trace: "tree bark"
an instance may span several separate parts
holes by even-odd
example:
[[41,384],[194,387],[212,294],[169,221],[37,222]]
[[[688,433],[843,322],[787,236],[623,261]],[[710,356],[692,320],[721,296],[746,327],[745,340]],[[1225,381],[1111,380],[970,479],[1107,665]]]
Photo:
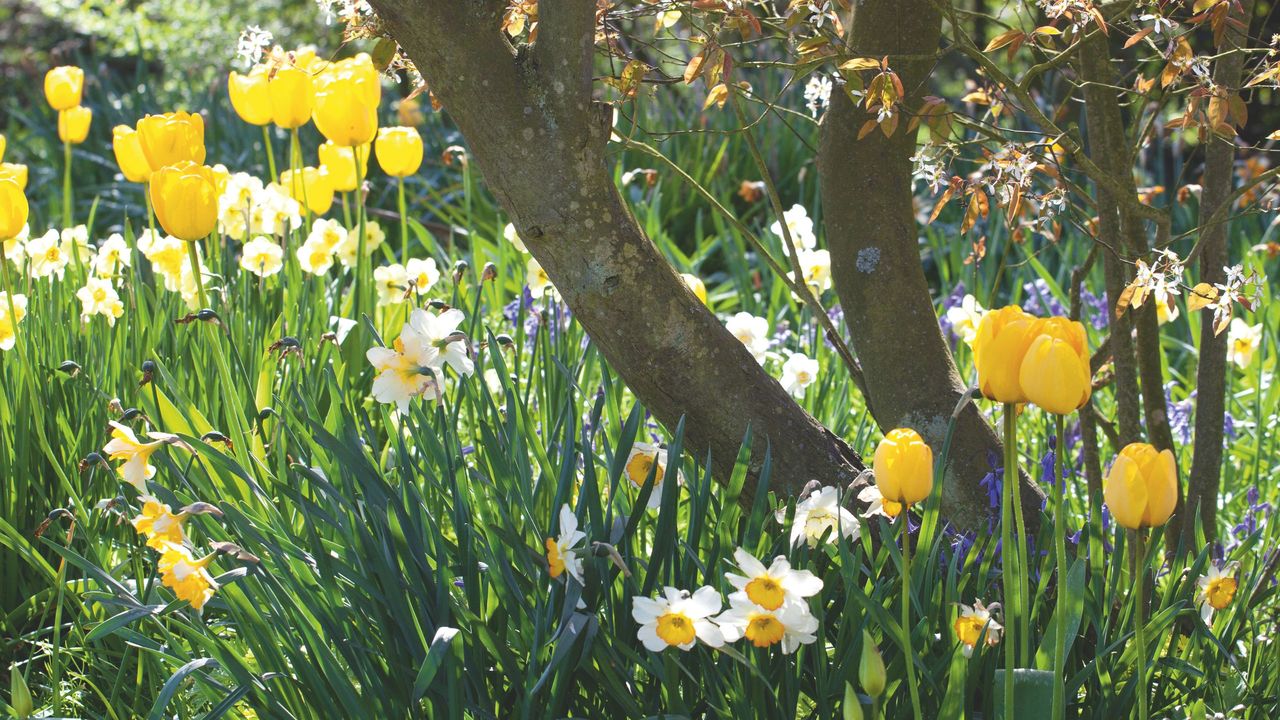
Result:
[[606,154],[611,123],[609,107],[591,101],[596,1],[560,0],[541,3],[538,42],[515,51],[501,34],[498,17],[504,2],[468,0],[370,0],[386,29],[413,61],[462,132],[485,181],[596,346],[643,404],[669,428],[686,418],[686,447],[697,453],[710,451],[715,475],[727,480],[748,427],[753,429],[752,471],[758,471],[767,445],[772,453],[775,488],[793,493],[812,480],[844,486],[854,481],[863,465],[846,443],[810,417],[696,298],[638,226],[615,187]]
[[[1206,315],[1201,322],[1199,361],[1196,382],[1196,406],[1193,460],[1184,504],[1194,513],[1197,508],[1207,541],[1213,543],[1217,536],[1216,519],[1224,441],[1225,403],[1227,360],[1227,335],[1215,335],[1211,318]],[[1201,225],[1203,247],[1199,263],[1201,282],[1220,283],[1225,281],[1224,269],[1229,263],[1227,243],[1228,223],[1205,224],[1231,195],[1236,148],[1234,142],[1214,135],[1206,146],[1206,157],[1199,216]],[[1234,92],[1239,88],[1243,76],[1244,54],[1232,51],[1247,46],[1247,33],[1229,25],[1224,37],[1224,46],[1218,51],[1231,53],[1215,61],[1214,84]],[[1173,519],[1176,531],[1170,535],[1180,536],[1187,551],[1194,551],[1194,516],[1179,507]],[[1241,13],[1232,15],[1247,27],[1253,15],[1254,0],[1241,0]]]
[[[831,254],[833,279],[866,380],[869,407],[878,425],[886,429],[902,426],[915,428],[937,453],[941,450],[952,414],[966,389],[940,329],[922,266],[912,198],[912,156],[916,150],[915,133],[906,131],[910,115],[902,117],[896,132],[887,139],[878,128],[859,141],[857,132],[869,116],[837,87],[823,121],[818,159],[826,234]],[[903,81],[907,114],[918,107],[937,53],[941,24],[940,14],[929,0],[867,0],[855,6],[848,47],[856,57],[889,58],[889,65]],[[943,504],[948,517],[962,525],[977,526],[993,511],[979,481],[1002,456],[1000,440],[971,401],[958,414],[945,477]],[[1021,496],[1035,519],[1043,497],[1038,487],[1024,479]]]

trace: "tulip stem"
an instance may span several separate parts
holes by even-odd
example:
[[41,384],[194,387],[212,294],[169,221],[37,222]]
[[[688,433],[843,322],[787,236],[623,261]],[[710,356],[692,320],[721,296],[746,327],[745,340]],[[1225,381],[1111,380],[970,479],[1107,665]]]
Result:
[[403,263],[407,262],[408,256],[408,238],[407,215],[405,189],[405,179],[403,175],[398,178],[398,208],[400,217],[401,245],[400,262]]
[[1005,460],[1003,469],[1001,515],[1002,581],[1007,616],[1005,625],[1006,635],[1004,640],[1005,670],[1003,691],[1005,720],[1013,717],[1014,697],[1013,677],[1016,664],[1016,637],[1019,632],[1018,623],[1018,613],[1020,601],[1015,590],[1016,555],[1012,535],[1013,478],[1017,478],[1016,455],[1016,406],[1006,402],[1003,415]]
[[902,574],[903,590],[901,603],[902,627],[904,646],[904,662],[912,706],[913,717],[918,720],[922,717],[918,690],[914,667],[914,654],[912,648],[910,619],[911,585],[909,519],[909,505],[904,503],[900,516],[902,544]]
[[1134,612],[1135,632],[1135,640],[1137,644],[1136,662],[1137,676],[1138,716],[1139,720],[1147,720],[1149,716],[1148,703],[1148,689],[1146,675],[1146,649],[1144,621],[1145,567],[1144,530],[1139,529],[1134,531],[1135,602]]
[[364,177],[362,160],[360,156],[361,149],[359,145],[352,146],[353,160],[355,164],[356,182],[355,194],[357,225],[357,254],[355,268],[355,281],[353,290],[352,313],[351,319],[359,321],[363,309],[364,277],[367,269],[366,246],[366,227],[365,200],[363,190]]
[[263,125],[262,128],[264,147],[267,155],[269,174],[272,181],[278,181],[278,177],[272,144],[270,137],[269,125]]
[[62,210],[63,228],[69,230],[72,226],[72,197],[71,164],[72,160],[71,143],[64,141],[64,167],[63,190],[63,206]]
[[191,271],[197,287],[199,304],[201,309],[208,307],[198,255],[198,250],[196,241],[186,242],[188,249],[188,253]]
[[1065,416],[1056,414],[1056,437],[1053,487],[1054,515],[1054,537],[1057,568],[1056,607],[1054,615],[1056,619],[1054,658],[1053,720],[1064,720],[1066,700],[1065,692],[1066,616],[1066,589],[1065,584],[1067,572],[1066,559],[1064,492]]

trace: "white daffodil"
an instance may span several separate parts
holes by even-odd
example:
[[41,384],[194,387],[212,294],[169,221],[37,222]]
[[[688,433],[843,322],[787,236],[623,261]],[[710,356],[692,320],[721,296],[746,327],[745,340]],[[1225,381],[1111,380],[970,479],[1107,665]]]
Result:
[[726,323],[726,329],[743,343],[757,361],[763,364],[770,345],[768,322],[766,318],[754,316],[746,312],[739,312],[730,318]]
[[408,275],[405,266],[398,263],[379,267],[373,271],[377,295],[377,304],[381,306],[403,303],[408,285]]
[[522,253],[528,253],[527,249],[523,242],[519,236],[514,224],[508,222],[503,229],[503,238],[510,243],[518,250]]
[[722,602],[719,593],[712,587],[701,587],[691,595],[688,591],[666,586],[662,595],[655,598],[633,597],[632,617],[640,626],[637,636],[647,649],[654,652],[659,652],[669,647],[677,647],[684,651],[690,650],[698,639],[712,647],[720,647],[725,643],[721,629],[708,618],[721,610]]
[[316,242],[309,238],[297,248],[296,253],[300,266],[305,272],[315,275],[324,275],[333,267],[333,251],[321,240]]
[[425,295],[439,279],[440,275],[435,259],[429,258],[424,259],[412,258],[406,262],[405,269],[407,285],[413,288],[417,295]]
[[744,637],[759,649],[781,643],[782,654],[792,654],[800,645],[814,643],[817,639],[814,633],[819,626],[817,619],[813,617],[805,603],[797,601],[789,601],[772,610],[764,608],[751,601],[745,592],[734,592],[729,597],[730,608],[714,618],[726,642],[732,643]]
[[323,247],[330,253],[336,253],[338,249],[348,238],[348,231],[340,222],[334,219],[318,219],[313,222],[312,228],[305,241]]
[[526,264],[526,282],[531,296],[536,299],[546,296],[553,300],[559,300],[560,296],[544,269],[534,258],[530,257]]
[[867,504],[866,510],[862,513],[862,517],[869,518],[878,515],[885,517],[891,520],[896,518],[902,510],[902,504],[897,502],[885,499],[877,485],[871,484],[865,487],[859,492],[857,499],[861,502]]
[[963,646],[962,651],[966,657],[970,657],[982,637],[987,646],[995,646],[1000,642],[1003,628],[992,616],[991,611],[999,607],[999,603],[994,603],[990,606],[984,606],[981,600],[976,600],[973,606],[960,604],[961,611],[954,623],[953,630]]
[[1254,355],[1260,346],[1263,333],[1263,324],[1250,325],[1242,319],[1238,317],[1232,319],[1229,327],[1228,338],[1228,358],[1241,369],[1247,368],[1251,363]]
[[416,348],[429,347],[437,351],[434,361],[434,367],[441,368],[447,364],[460,375],[468,376],[474,373],[474,361],[469,357],[467,336],[457,329],[464,318],[463,312],[456,308],[452,308],[437,315],[418,307],[410,315],[408,322],[404,325],[400,338],[406,348],[412,347]]
[[240,268],[261,278],[271,277],[282,270],[284,252],[282,247],[272,239],[266,236],[257,236],[243,246],[240,262]]
[[806,283],[820,296],[823,292],[832,286],[830,251],[823,249],[817,250],[798,250],[797,257],[800,266]]
[[966,294],[959,305],[948,309],[945,316],[954,333],[962,339],[966,344],[971,346],[977,334],[977,329],[986,311],[971,294]]
[[1214,611],[1226,608],[1234,598],[1238,585],[1235,574],[1238,569],[1238,563],[1234,562],[1220,564],[1215,561],[1209,566],[1205,575],[1199,577],[1197,581],[1198,592],[1196,600],[1201,605],[1201,617],[1206,623],[1210,622]]
[[660,506],[664,480],[668,470],[668,455],[666,450],[650,443],[634,442],[631,448],[624,466],[624,473],[636,488],[642,488],[648,479],[650,472],[654,472],[653,487],[647,503],[647,508],[656,509]]
[[794,570],[785,556],[777,555],[769,567],[740,547],[734,552],[734,561],[744,574],[725,573],[725,577],[732,586],[743,593],[750,602],[766,610],[777,610],[789,601],[799,602],[820,592],[823,587],[823,581],[807,570]]
[[43,235],[28,242],[24,248],[29,260],[28,264],[32,277],[39,278],[46,278],[56,275],[60,280],[64,275],[66,266],[71,262],[70,248],[64,245],[58,232],[51,229]]
[[372,387],[372,395],[378,402],[396,405],[401,412],[406,412],[410,401],[417,396],[433,401],[440,395],[435,366],[438,356],[438,350],[432,346],[406,348],[398,337],[392,348],[382,347],[372,347],[366,353],[366,357],[377,372]]
[[81,320],[87,323],[93,315],[101,315],[107,318],[109,326],[114,326],[115,320],[122,316],[124,306],[110,280],[97,277],[88,277],[85,286],[77,290],[76,295],[82,305]]
[[584,550],[578,547],[586,538],[586,534],[578,529],[577,518],[568,504],[563,504],[560,509],[559,514],[560,533],[558,538],[547,538],[545,542],[546,552],[551,578],[559,578],[566,570],[581,585],[585,585],[583,577],[583,561],[580,555]]
[[803,397],[806,388],[813,383],[819,370],[819,365],[816,359],[812,359],[800,353],[792,353],[782,366],[782,376],[780,381],[784,389],[795,397]]
[[782,223],[784,222],[797,251],[814,249],[816,242],[816,237],[813,230],[813,222],[802,205],[796,204],[783,213],[783,221],[774,221],[769,228],[772,233],[782,239],[782,248],[785,255],[789,255],[789,249],[785,239]]
[[131,267],[132,261],[131,251],[121,234],[113,233],[101,244],[95,256],[93,266],[94,274],[101,278],[110,278],[122,269]]
[[[7,292],[0,290],[0,351],[7,351],[12,349],[16,342],[16,326],[26,318],[28,304],[27,296],[21,294],[14,294],[11,298]],[[12,303],[12,315],[10,306]]]
[[121,478],[132,485],[142,494],[146,494],[146,481],[155,476],[156,468],[150,464],[150,456],[162,446],[173,442],[177,437],[167,433],[152,432],[148,433],[154,442],[144,443],[139,440],[131,428],[113,421],[109,423],[112,428],[112,438],[103,448],[103,452],[107,454],[111,460],[124,460],[123,464],[118,466],[117,470]]
[[[810,547],[815,547],[824,535],[828,535],[827,542],[832,543],[837,542],[840,536],[850,537],[858,531],[860,524],[856,516],[840,505],[837,488],[828,486],[818,489],[797,505],[790,535],[792,545],[797,546],[806,541]],[[779,520],[785,520],[785,510],[779,510]]]

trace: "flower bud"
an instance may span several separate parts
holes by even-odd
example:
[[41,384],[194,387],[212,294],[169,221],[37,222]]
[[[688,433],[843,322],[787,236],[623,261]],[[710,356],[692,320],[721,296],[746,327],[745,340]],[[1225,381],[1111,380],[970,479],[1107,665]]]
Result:
[[29,205],[23,189],[15,179],[0,176],[0,240],[6,240],[19,236],[27,222],[29,213]]
[[863,636],[862,651],[858,669],[859,681],[865,692],[873,698],[879,697],[884,691],[886,682],[886,672],[883,660],[878,649],[870,635],[864,629]]
[[232,106],[241,119],[252,125],[265,126],[272,121],[272,108],[269,87],[269,71],[264,65],[256,65],[245,76],[234,71],[230,72],[228,79],[228,92]]
[[89,108],[81,106],[75,106],[58,112],[58,130],[59,138],[63,143],[72,144],[80,144],[85,141],[92,121],[92,112]]
[[985,397],[1003,403],[1022,403],[1028,401],[1020,382],[1020,373],[1023,360],[1043,321],[1026,313],[1016,304],[986,313],[979,324],[973,347],[979,387]]
[[127,125],[119,125],[113,128],[113,151],[118,165],[127,182],[142,183],[147,182],[151,173],[151,167],[142,149],[139,135],[135,130]]
[[1083,324],[1055,316],[1040,323],[1039,332],[1028,349],[1019,371],[1019,381],[1024,394],[1030,402],[1053,414],[1066,415],[1082,407],[1090,396],[1092,377]]
[[186,161],[163,167],[152,174],[150,184],[150,195],[156,216],[165,232],[182,240],[195,241],[209,235],[216,228],[218,217],[218,200],[220,193],[218,180],[213,170],[206,166]]
[[375,151],[379,164],[388,175],[395,177],[405,177],[418,171],[423,159],[423,142],[416,129],[409,127],[388,127],[378,130]]

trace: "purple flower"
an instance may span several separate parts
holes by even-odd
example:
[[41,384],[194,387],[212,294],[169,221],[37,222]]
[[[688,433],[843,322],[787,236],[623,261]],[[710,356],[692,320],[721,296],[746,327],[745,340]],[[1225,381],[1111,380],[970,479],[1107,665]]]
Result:
[[1089,317],[1091,325],[1096,329],[1105,329],[1109,323],[1109,304],[1104,296],[1096,296],[1085,287],[1082,286],[1081,293],[1081,297],[1084,305],[1090,309]]
[[1066,309],[1053,294],[1047,282],[1043,279],[1037,279],[1032,282],[1024,284],[1023,289],[1025,296],[1023,300],[1023,308],[1026,312],[1037,315],[1063,316],[1067,315]]

